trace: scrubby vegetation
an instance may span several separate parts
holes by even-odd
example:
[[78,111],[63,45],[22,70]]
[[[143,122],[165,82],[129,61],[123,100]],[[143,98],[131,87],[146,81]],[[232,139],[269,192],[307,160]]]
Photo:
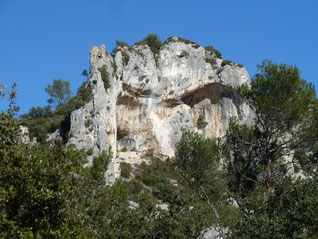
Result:
[[151,50],[155,56],[159,54],[159,50],[162,45],[162,44],[161,40],[160,40],[158,35],[154,33],[150,33],[141,41],[135,43],[135,45],[148,45]]
[[102,80],[104,85],[105,91],[110,88],[110,75],[108,71],[107,70],[107,66],[105,65],[101,66],[103,67],[98,68],[99,73],[100,72]]
[[118,52],[119,48],[123,48],[125,47],[129,48],[129,47],[128,43],[127,43],[123,41],[116,41],[116,47],[112,50],[112,54],[114,55]]
[[[130,50],[133,48],[129,47],[128,43],[127,43],[123,41],[116,41],[116,46],[112,51],[112,56],[114,57],[117,52],[120,51],[122,55],[123,64],[126,65],[128,64],[130,58],[128,53],[127,53],[125,49],[126,47],[129,51]],[[116,72],[117,68],[117,67],[114,61],[113,66],[114,72]]]
[[189,53],[186,51],[182,51],[182,52],[179,56],[180,58],[189,56]]
[[232,61],[228,60],[223,60],[221,64],[222,68],[223,67],[226,65],[230,65],[230,66],[234,64]]
[[213,47],[214,46],[209,45],[205,47],[204,47],[206,51],[207,51],[215,55],[217,58],[222,59],[222,56],[221,52],[220,52]]
[[202,129],[209,123],[205,122],[204,117],[203,115],[200,115],[197,120],[197,127],[200,129]]
[[128,179],[130,177],[131,173],[131,165],[129,163],[125,162],[121,162],[120,165],[121,174],[120,172],[121,177]]
[[162,44],[168,44],[172,42],[181,42],[187,44],[191,44],[195,49],[196,47],[196,49],[200,47],[201,46],[196,43],[187,39],[179,37],[170,37]]
[[[162,42],[157,34],[153,33],[150,33],[142,40],[135,43],[134,46],[138,46],[147,45],[151,50],[153,52],[156,63],[158,66],[158,57],[161,47],[172,42],[181,42],[185,44],[189,44],[196,49],[197,49],[201,46],[195,42],[189,40],[184,38],[178,37],[169,37],[166,41]],[[143,57],[143,53],[128,45],[128,43],[121,41],[116,41],[116,47],[112,51],[113,56],[120,50],[122,54],[124,63],[126,66],[130,58],[128,53],[126,52],[125,47],[129,51],[134,52],[139,56]],[[210,45],[205,47],[204,47],[206,51],[210,53],[210,56],[205,58],[206,62],[210,63],[211,65],[215,65],[216,61],[215,57],[222,59],[222,54],[212,46]],[[179,56],[180,58],[186,57],[190,54],[184,50]]]
[[[169,37],[165,42],[161,42],[158,35],[154,33],[150,33],[141,41],[135,43],[135,45],[145,45],[149,46],[155,57],[156,64],[158,64],[158,55],[161,47],[172,42],[181,42],[186,44],[190,44],[196,49],[201,46],[196,43],[185,38],[177,37]],[[123,48],[126,47],[128,50],[133,51],[137,54],[143,57],[142,53],[129,46],[126,42],[120,41],[116,41],[116,47],[112,51],[113,55],[119,50],[121,50],[123,57],[123,61],[126,66],[130,58],[129,55]],[[222,53],[213,47],[214,46],[209,45],[204,48],[210,55],[205,58],[206,62],[211,64],[212,67],[217,65],[216,58],[222,59]],[[223,60],[221,64],[222,68],[226,65],[233,65],[234,63],[228,60]],[[179,55],[180,58],[189,56],[188,52],[184,51]],[[244,67],[244,65],[238,64],[239,67]]]
[[[170,207],[174,210],[166,211],[157,208],[149,196],[144,193],[138,194],[143,186],[137,184],[134,188],[136,207],[131,208],[129,203],[130,193],[127,183],[117,181],[112,187],[106,186],[104,174],[112,154],[104,152],[98,157],[94,157],[92,167],[84,167],[86,154],[82,151],[78,151],[72,146],[67,146],[61,141],[55,141],[49,146],[44,146],[37,144],[31,146],[23,143],[19,137],[20,123],[14,116],[17,109],[12,102],[8,111],[0,115],[0,154],[1,158],[0,165],[1,172],[0,177],[0,238],[7,238],[148,238],[151,233],[151,238],[197,238],[201,229],[204,225],[199,219],[201,215],[198,211],[189,209],[185,206],[185,200],[177,199]],[[16,97],[12,93],[12,98]]]
[[205,58],[205,61],[211,65],[211,67],[215,66],[217,63],[216,58],[212,57],[213,58]]
[[[31,136],[38,137],[38,142],[45,141],[46,133],[60,127],[67,129],[67,118],[73,110],[91,99],[88,82],[84,83],[78,91],[77,96],[53,110],[50,106],[33,108],[19,120],[16,116],[18,108],[15,104],[16,92],[14,87],[9,95],[10,101],[8,110],[0,114],[0,238],[24,238],[29,239],[60,238],[150,238],[188,238],[198,238],[203,230],[211,227],[217,229],[221,238],[318,238],[318,220],[316,215],[318,199],[318,103],[314,87],[301,78],[297,67],[265,61],[258,67],[259,73],[253,77],[250,85],[242,85],[238,91],[242,100],[247,103],[254,113],[254,121],[248,125],[242,124],[235,118],[230,119],[226,137],[213,139],[206,139],[198,133],[184,131],[180,140],[176,145],[175,158],[159,158],[151,150],[143,156],[145,162],[138,165],[131,165],[126,162],[120,164],[122,179],[118,179],[112,186],[106,185],[105,173],[112,158],[111,148],[103,151],[87,166],[86,157],[93,155],[93,149],[78,150],[72,145],[66,145],[64,141],[54,140],[49,145],[36,143],[28,144],[22,140],[20,124],[28,125]],[[205,127],[204,117],[200,115],[197,121],[198,127]],[[303,177],[297,177],[294,173],[295,169]],[[4,90],[0,87],[0,97]]]
[[86,152],[86,154],[90,156],[91,155],[93,154],[93,148],[89,148]]
[[82,107],[91,100],[91,89],[89,85],[88,81],[85,81],[79,88],[75,97],[72,98],[67,102],[63,104],[59,104],[55,110],[52,110],[51,106],[39,107],[32,107],[29,112],[20,116],[21,120],[21,124],[29,128],[29,135],[31,139],[36,139],[40,143],[45,143],[47,138],[48,134],[54,132],[58,129],[60,129],[60,134],[66,141],[68,136],[67,134],[70,128],[70,115],[73,111]]

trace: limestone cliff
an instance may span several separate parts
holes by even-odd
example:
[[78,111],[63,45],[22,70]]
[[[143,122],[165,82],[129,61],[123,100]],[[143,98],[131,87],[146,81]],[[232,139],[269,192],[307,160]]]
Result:
[[107,53],[104,46],[92,48],[90,55],[90,70],[88,87],[92,87],[92,100],[82,108],[73,112],[71,116],[70,142],[80,148],[93,149],[93,156],[105,149],[108,150],[110,146],[114,156],[113,163],[110,168],[111,174],[116,174],[116,167],[115,163],[119,152],[124,151],[140,152],[150,150],[164,155],[173,156],[175,144],[179,140],[183,129],[198,131],[206,137],[214,137],[223,136],[227,130],[229,118],[235,116],[244,121],[249,120],[250,109],[241,101],[236,92],[238,86],[244,83],[249,83],[249,77],[245,68],[241,65],[224,61],[216,57],[215,53],[195,44],[182,41],[178,38],[174,37],[165,42],[161,47],[158,54],[154,54],[147,45],[138,45],[120,48],[114,57]]

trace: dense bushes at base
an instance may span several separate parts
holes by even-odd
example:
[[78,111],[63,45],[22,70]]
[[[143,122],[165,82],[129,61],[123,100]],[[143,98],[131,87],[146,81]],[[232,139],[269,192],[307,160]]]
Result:
[[261,186],[254,190],[250,197],[245,200],[241,210],[241,219],[237,224],[232,227],[232,234],[230,238],[242,238],[251,239],[258,238],[262,239],[269,238],[317,238],[318,234],[318,219],[316,215],[318,200],[318,185],[317,181],[310,179],[294,179],[290,177],[284,177],[274,182],[271,191],[265,190]]
[[159,209],[152,200],[137,188],[134,197],[137,206],[133,208],[129,204],[130,192],[127,182],[118,181],[111,187],[106,185],[104,177],[111,154],[104,151],[100,156],[94,158],[91,167],[84,167],[86,154],[82,151],[78,151],[71,145],[67,147],[62,141],[56,140],[49,145],[36,144],[30,145],[22,143],[19,121],[14,118],[14,106],[9,112],[0,114],[0,211],[0,238],[9,238],[41,239],[48,238],[148,238],[175,238],[197,238],[202,230],[208,225],[205,221],[200,219],[202,215],[201,211],[190,209],[186,198],[177,197],[171,202],[169,211]]
[[84,155],[71,147],[65,147],[64,143],[60,141],[56,141],[52,142],[50,147],[37,144],[32,146],[23,144],[20,137],[21,134],[18,120],[7,114],[3,113],[0,117],[0,172],[0,238],[62,238],[70,219],[67,216],[68,200],[73,197],[77,186],[78,176],[84,161]]
[[130,177],[131,173],[131,166],[130,164],[125,162],[121,162],[120,165],[121,174],[120,172],[121,177],[126,178],[126,179]]
[[[105,185],[105,173],[111,157],[111,149],[104,151],[92,160],[92,167],[84,167],[87,154],[71,146],[65,146],[64,141],[54,140],[50,145],[26,144],[21,140],[20,121],[15,118],[17,108],[14,104],[15,90],[11,92],[9,109],[0,116],[0,237],[33,239],[56,238],[149,238],[187,238],[198,238],[203,229],[209,228],[213,225],[219,227],[222,238],[318,238],[318,219],[316,215],[318,200],[318,185],[317,181],[318,155],[318,103],[313,86],[300,78],[300,72],[296,67],[275,64],[265,60],[259,67],[260,73],[253,77],[250,86],[244,85],[238,91],[241,97],[253,110],[255,117],[251,125],[243,125],[236,119],[229,120],[229,129],[224,139],[206,139],[198,133],[184,132],[176,147],[176,158],[163,161],[155,157],[152,151],[144,155],[151,163],[142,163],[133,173],[136,177],[126,182],[117,180],[112,187]],[[34,108],[22,119],[46,130],[47,118],[68,115],[72,107],[77,107],[78,97],[52,111],[48,108]],[[285,162],[287,156],[293,163],[297,163],[303,178],[297,178]],[[157,204],[165,203],[166,209],[159,209]],[[230,234],[221,230],[225,227],[229,228]]]

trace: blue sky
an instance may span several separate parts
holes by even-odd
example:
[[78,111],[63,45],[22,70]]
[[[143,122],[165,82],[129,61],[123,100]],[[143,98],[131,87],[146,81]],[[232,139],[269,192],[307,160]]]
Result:
[[[149,33],[157,33],[163,41],[170,36],[178,36],[190,39],[201,45],[212,45],[222,53],[224,59],[228,59],[245,65],[251,77],[256,73],[256,65],[260,63],[267,58],[275,62],[298,66],[304,79],[318,86],[317,60],[318,50],[318,0],[240,0],[217,1],[211,0],[162,0],[158,1],[142,0],[66,0],[0,0],[0,82],[4,82],[8,89],[15,82],[19,83],[17,104],[21,107],[20,113],[26,113],[32,106],[43,106],[47,104],[48,96],[44,90],[48,83],[52,83],[53,79],[61,78],[70,82],[74,93],[84,80],[80,72],[88,68],[90,49],[95,45],[105,44],[108,51],[113,49],[116,40],[126,41],[131,44],[142,39]],[[6,100],[0,100],[0,111],[8,106]]]

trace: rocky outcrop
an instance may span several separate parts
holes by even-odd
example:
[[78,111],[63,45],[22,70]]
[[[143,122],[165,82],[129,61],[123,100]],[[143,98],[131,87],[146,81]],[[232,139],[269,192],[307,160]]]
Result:
[[226,234],[228,233],[228,229],[226,228],[221,228],[213,226],[203,231],[200,236],[199,239],[220,239],[225,238],[220,235],[224,234]]
[[21,139],[21,142],[24,144],[30,144],[32,145],[36,143],[37,142],[35,138],[34,137],[31,141],[29,134],[29,129],[26,127],[21,125],[20,128],[19,134]]
[[[89,85],[92,89],[92,100],[82,108],[75,111],[71,114],[70,142],[80,148],[93,149],[93,156],[102,151],[111,149],[115,160],[118,152],[123,150],[140,152],[150,150],[164,155],[173,156],[176,142],[180,139],[183,129],[196,131],[201,133],[206,137],[216,137],[223,136],[227,129],[230,117],[236,116],[242,121],[249,120],[250,111],[246,104],[242,102],[236,91],[239,86],[244,83],[249,83],[249,77],[245,68],[241,65],[227,62],[217,58],[213,52],[192,43],[183,42],[176,38],[171,38],[162,45],[158,54],[154,55],[147,45],[136,45],[132,47],[119,48],[115,56],[106,53],[104,46],[92,48],[90,55],[90,66]],[[110,171],[116,171],[113,164]]]

